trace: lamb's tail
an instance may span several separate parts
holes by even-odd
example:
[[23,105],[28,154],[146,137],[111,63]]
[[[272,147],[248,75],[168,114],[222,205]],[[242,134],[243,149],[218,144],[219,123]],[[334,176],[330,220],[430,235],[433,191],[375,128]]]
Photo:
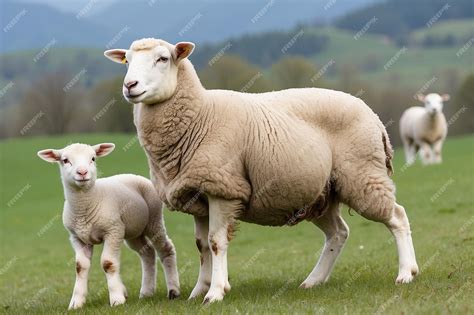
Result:
[[384,146],[385,156],[386,156],[385,161],[386,166],[387,170],[387,175],[392,176],[394,172],[392,163],[393,155],[393,149],[386,131],[385,126],[382,126],[382,141]]

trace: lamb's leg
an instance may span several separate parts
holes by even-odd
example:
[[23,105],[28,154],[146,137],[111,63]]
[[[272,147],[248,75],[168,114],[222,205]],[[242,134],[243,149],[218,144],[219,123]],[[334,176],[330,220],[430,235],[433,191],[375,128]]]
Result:
[[212,278],[210,288],[204,299],[204,304],[222,300],[226,292],[226,288],[228,279],[227,264],[227,249],[229,240],[228,238],[229,234],[228,233],[233,227],[235,217],[242,205],[239,201],[230,201],[210,196],[208,196],[209,204],[209,231],[208,240],[211,251],[212,259]]
[[86,300],[87,293],[88,289],[87,286],[88,278],[88,274],[90,269],[92,253],[93,253],[93,246],[85,244],[76,237],[71,235],[70,241],[73,248],[75,252],[76,272],[76,279],[72,297],[69,306],[69,310],[77,309],[83,306]]
[[149,238],[156,250],[160,259],[164,271],[169,299],[174,299],[180,296],[180,289],[179,276],[177,266],[177,260],[175,247],[171,240],[167,235],[163,220],[161,219],[155,223],[150,231],[147,231],[147,237]]
[[200,265],[199,276],[196,284],[189,297],[189,299],[192,299],[203,294],[207,293],[210,287],[211,281],[211,275],[212,267],[211,254],[208,242],[209,224],[209,217],[200,217],[194,216],[196,245],[200,253]]
[[433,146],[433,163],[438,164],[440,164],[442,161],[442,155],[441,155],[443,143],[444,139],[437,141]]
[[337,258],[342,250],[345,243],[349,235],[349,228],[341,216],[340,217],[339,203],[333,203],[324,216],[313,220],[313,223],[317,225],[325,234],[326,240],[322,253],[317,264],[307,278],[300,286],[302,288],[310,288],[314,286],[325,282],[328,280]]
[[120,270],[120,248],[124,238],[118,235],[108,234],[104,241],[104,245],[101,257],[101,264],[104,271],[106,275],[109,292],[110,305],[113,306],[119,305],[125,303],[127,296],[126,288],[123,284],[119,274]]
[[126,242],[131,249],[137,252],[140,257],[142,268],[142,280],[140,294],[140,298],[149,297],[153,296],[155,292],[156,284],[156,254],[152,244],[142,235],[138,238],[125,240]]

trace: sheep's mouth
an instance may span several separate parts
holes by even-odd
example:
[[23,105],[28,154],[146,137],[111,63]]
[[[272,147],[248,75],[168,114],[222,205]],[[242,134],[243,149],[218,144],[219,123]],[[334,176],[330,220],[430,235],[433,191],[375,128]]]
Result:
[[76,182],[86,182],[90,181],[90,179],[75,179]]
[[126,94],[127,98],[132,99],[138,98],[139,97],[146,93],[146,91],[141,92],[143,93],[135,94],[136,95],[128,93]]

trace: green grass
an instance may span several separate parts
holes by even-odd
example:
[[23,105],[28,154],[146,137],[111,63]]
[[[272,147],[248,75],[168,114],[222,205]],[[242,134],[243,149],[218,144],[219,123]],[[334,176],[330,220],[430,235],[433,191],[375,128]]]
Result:
[[[449,80],[446,71],[456,71],[462,79],[472,71],[472,61],[474,57],[474,49],[469,49],[459,57],[455,54],[465,43],[455,45],[451,47],[433,47],[427,48],[407,45],[406,50],[402,51],[403,47],[399,47],[383,36],[366,33],[362,35],[355,41],[354,37],[355,33],[329,27],[327,28],[316,28],[309,31],[316,34],[327,35],[330,39],[328,46],[325,50],[311,58],[318,67],[322,67],[332,59],[336,62],[333,67],[340,67],[344,65],[352,65],[358,69],[355,73],[357,79],[377,85],[394,85],[394,80],[401,86],[416,91],[434,76],[438,79],[430,86],[430,90],[444,90]],[[341,80],[341,73],[332,74],[328,72],[323,78],[331,82]],[[453,23],[453,34],[461,28],[469,30],[467,22]],[[384,66],[394,57],[394,62],[385,69]],[[373,68],[365,68],[366,63],[371,63]],[[450,24],[446,27],[442,27],[443,30],[450,31]],[[399,52],[399,58],[395,57]]]
[[449,35],[454,37],[457,40],[466,41],[474,35],[474,24],[473,20],[469,19],[458,19],[456,20],[446,20],[435,23],[432,27],[428,28],[423,28],[419,30],[415,31],[411,33],[411,39],[420,44],[428,35],[434,38],[444,38]]
[[[458,138],[449,138],[444,148],[444,164],[423,168],[419,163],[403,172],[402,150],[397,150],[395,158],[395,179],[399,202],[405,206],[410,217],[417,256],[422,273],[412,284],[399,286],[394,284],[398,266],[395,246],[387,229],[380,224],[368,221],[357,215],[350,216],[345,209],[343,214],[351,229],[351,235],[328,284],[308,290],[302,290],[297,288],[313,267],[323,244],[323,234],[312,224],[305,222],[294,227],[272,228],[241,223],[239,231],[229,250],[229,270],[232,289],[223,302],[206,307],[200,306],[201,300],[191,301],[186,300],[197,279],[199,261],[194,242],[192,217],[186,214],[166,212],[166,222],[169,234],[177,248],[182,290],[182,299],[167,302],[162,271],[158,272],[158,290],[154,298],[138,300],[141,273],[139,259],[134,253],[124,247],[122,254],[122,277],[129,293],[129,299],[125,305],[113,309],[109,308],[105,278],[98,263],[100,248],[96,248],[89,284],[89,294],[86,307],[77,313],[109,314],[186,313],[315,313],[338,314],[347,313],[366,314],[384,310],[387,314],[466,314],[474,312],[473,294],[474,222],[473,203],[474,135]],[[105,176],[121,172],[130,172],[144,175],[148,173],[144,155],[136,142],[126,152],[121,148],[135,136],[129,135],[104,134],[18,139],[0,142],[1,161],[0,264],[0,312],[15,314],[31,313],[50,314],[64,313],[68,305],[74,282],[73,252],[60,219],[63,197],[57,166],[47,164],[35,156],[39,149],[63,146],[72,141],[91,143],[113,140],[117,145],[116,152],[98,162]],[[24,194],[11,204],[7,205],[21,190]]]

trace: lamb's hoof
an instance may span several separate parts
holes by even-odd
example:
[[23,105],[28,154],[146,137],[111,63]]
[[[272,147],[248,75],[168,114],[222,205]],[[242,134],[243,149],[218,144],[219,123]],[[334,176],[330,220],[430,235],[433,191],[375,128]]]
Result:
[[174,289],[170,289],[172,290],[169,290],[168,295],[168,299],[171,300],[178,298],[180,296],[180,292]]
[[72,297],[72,298],[69,305],[68,310],[73,310],[81,308],[85,303],[86,299],[85,296],[74,296],[76,297]]
[[202,304],[204,305],[208,305],[215,302],[222,301],[224,297],[224,293],[223,289],[222,292],[218,292],[217,290],[212,290],[208,292],[205,297]]

